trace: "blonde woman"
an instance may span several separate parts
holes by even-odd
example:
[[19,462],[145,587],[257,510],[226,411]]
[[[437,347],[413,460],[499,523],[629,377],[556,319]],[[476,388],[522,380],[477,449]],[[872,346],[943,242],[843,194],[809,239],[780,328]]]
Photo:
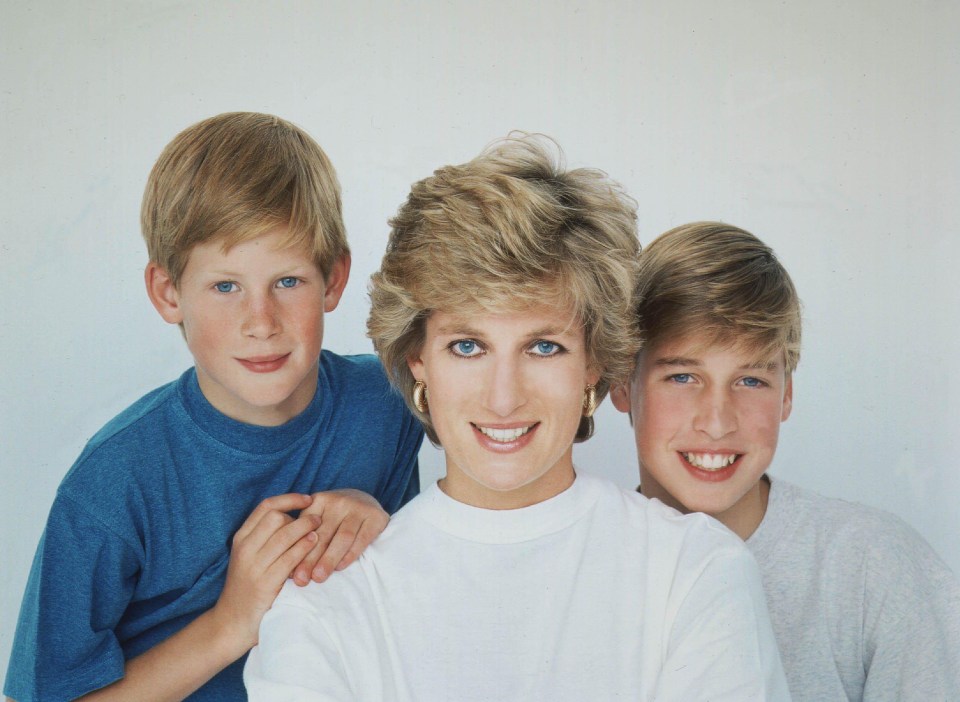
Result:
[[372,279],[369,333],[391,380],[421,421],[430,439],[445,451],[446,476],[401,510],[356,566],[334,575],[326,584],[285,588],[261,626],[260,645],[251,655],[244,675],[251,700],[786,700],[788,696],[754,561],[735,537],[706,516],[687,516],[574,468],[571,446],[591,436],[594,410],[612,384],[628,377],[640,341],[630,313],[638,250],[633,202],[599,171],[562,169],[545,139],[530,137],[502,141],[467,164],[443,168],[416,184],[395,218],[382,268]]

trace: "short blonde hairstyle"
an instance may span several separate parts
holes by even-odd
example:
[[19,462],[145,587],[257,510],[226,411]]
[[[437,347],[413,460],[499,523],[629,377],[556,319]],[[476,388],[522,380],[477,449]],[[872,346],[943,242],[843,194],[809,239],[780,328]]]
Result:
[[177,286],[194,245],[221,238],[225,249],[263,234],[279,226],[288,226],[288,244],[308,247],[320,271],[326,276],[337,259],[349,254],[342,217],[340,187],[332,165],[320,146],[299,127],[272,115],[247,112],[221,114],[195,124],[178,134],[162,152],[147,180],[141,211],[141,226],[151,262],[163,267]]
[[[418,354],[425,340],[425,321],[434,310],[499,312],[521,310],[556,296],[557,304],[573,310],[574,320],[585,328],[585,345],[591,367],[601,374],[596,386],[598,403],[612,384],[628,378],[640,342],[629,304],[637,269],[636,203],[601,171],[588,169],[565,170],[558,145],[540,135],[519,135],[496,143],[468,163],[440,168],[433,175],[414,184],[408,197],[390,223],[392,230],[380,270],[372,276],[370,290],[372,306],[367,330],[389,376],[434,443],[440,444],[428,414],[419,412],[412,401],[414,379],[406,361]],[[592,419],[583,419],[575,440],[582,441],[592,435]]]
[[696,222],[671,229],[650,243],[641,254],[636,311],[641,330],[648,345],[689,335],[702,340],[704,345],[719,344],[744,348],[763,360],[782,352],[786,373],[793,373],[799,361],[801,338],[801,304],[791,279],[770,248],[748,231],[720,222]]

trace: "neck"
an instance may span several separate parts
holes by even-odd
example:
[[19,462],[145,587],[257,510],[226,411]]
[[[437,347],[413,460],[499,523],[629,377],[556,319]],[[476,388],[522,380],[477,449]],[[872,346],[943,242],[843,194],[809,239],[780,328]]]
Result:
[[547,500],[567,490],[575,480],[575,472],[571,464],[567,470],[552,470],[530,483],[511,489],[499,490],[491,486],[482,484],[458,471],[448,469],[447,475],[438,482],[439,488],[452,499],[471,506],[493,510],[508,510],[524,508]]

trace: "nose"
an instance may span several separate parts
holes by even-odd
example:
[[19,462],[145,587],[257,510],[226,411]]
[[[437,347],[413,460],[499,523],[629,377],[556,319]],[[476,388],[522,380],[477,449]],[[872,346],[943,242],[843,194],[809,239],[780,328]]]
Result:
[[695,415],[693,428],[697,431],[705,433],[711,439],[718,440],[735,431],[738,427],[737,415],[733,400],[728,395],[726,389],[718,387],[704,391],[698,402]]
[[241,331],[246,336],[261,339],[268,339],[280,331],[281,327],[279,312],[276,301],[270,293],[261,295],[251,295],[246,302],[245,306]]
[[510,357],[501,357],[492,360],[487,381],[486,403],[488,408],[497,415],[504,418],[508,417],[518,408],[525,404],[525,393],[523,376],[518,359]]

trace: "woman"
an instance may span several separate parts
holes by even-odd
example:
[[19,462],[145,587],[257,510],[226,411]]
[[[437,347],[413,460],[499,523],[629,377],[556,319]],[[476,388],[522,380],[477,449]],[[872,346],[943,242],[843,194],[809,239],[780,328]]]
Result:
[[395,219],[381,270],[372,278],[369,332],[389,376],[446,457],[446,476],[402,509],[357,564],[320,585],[285,587],[261,626],[260,646],[252,651],[245,674],[251,700],[429,700],[788,699],[755,565],[737,538],[704,516],[682,517],[665,506],[573,469],[572,444],[592,434],[592,413],[612,383],[626,379],[639,344],[629,305],[638,253],[633,203],[599,171],[561,169],[542,140],[530,137],[503,141],[467,164],[443,168],[416,184]]

